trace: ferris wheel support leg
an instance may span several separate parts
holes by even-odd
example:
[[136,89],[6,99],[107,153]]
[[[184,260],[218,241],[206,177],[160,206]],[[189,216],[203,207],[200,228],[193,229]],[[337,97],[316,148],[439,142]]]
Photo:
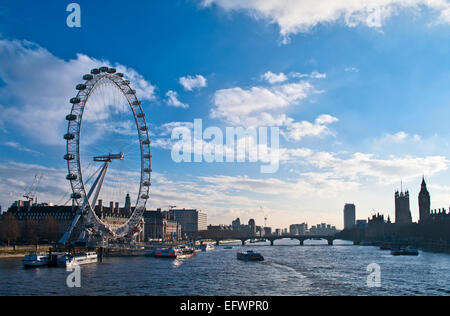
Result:
[[[93,205],[95,205],[105,178],[107,169],[109,165],[109,161],[106,161],[100,173],[89,192],[87,196],[89,200],[95,189],[94,201],[93,199]],[[71,236],[73,231],[78,223],[81,217],[85,212],[86,202],[84,202],[82,206],[78,211],[70,227],[60,240],[59,243],[65,245],[66,245],[69,240]]]
[[94,198],[91,205],[94,207],[95,207],[98,197],[100,193],[101,188],[103,184],[106,174],[110,161],[106,161],[104,165],[101,172],[100,172],[99,176],[96,180],[91,189],[88,195],[88,198],[89,200],[95,188],[95,193]]
[[66,245],[70,238],[74,229],[78,222],[81,217],[81,211],[78,211],[69,229],[68,230],[59,241],[60,244],[65,245]]

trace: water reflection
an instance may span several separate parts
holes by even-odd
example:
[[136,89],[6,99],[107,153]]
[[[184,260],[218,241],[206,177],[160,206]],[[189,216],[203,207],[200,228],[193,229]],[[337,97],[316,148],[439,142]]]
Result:
[[[421,253],[419,257],[392,257],[389,252],[381,251],[374,247],[353,246],[347,242],[335,241],[335,246],[324,245],[322,240],[313,241],[308,245],[300,246],[297,240],[284,239],[276,241],[276,246],[272,246],[256,243],[243,247],[238,242],[217,247],[214,251],[198,253],[194,258],[179,260],[165,260],[145,257],[127,258],[105,258],[102,264],[82,266],[82,289],[68,289],[65,282],[68,275],[65,269],[43,268],[28,270],[22,269],[21,259],[12,259],[0,260],[0,295],[187,295],[415,295],[419,294],[436,295],[450,295],[450,255],[443,254]],[[366,267],[374,262],[381,267],[382,288],[370,288],[366,286],[367,274]],[[253,249],[263,254],[266,259],[263,263],[244,262],[236,260],[236,252]],[[223,249],[232,244],[234,249]]]

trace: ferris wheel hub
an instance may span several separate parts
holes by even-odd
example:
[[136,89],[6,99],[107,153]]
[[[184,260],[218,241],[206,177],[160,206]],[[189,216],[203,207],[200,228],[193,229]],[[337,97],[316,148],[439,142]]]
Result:
[[118,154],[111,154],[104,156],[100,156],[94,157],[94,161],[97,162],[110,162],[113,160],[123,160],[124,158],[124,153],[122,152]]

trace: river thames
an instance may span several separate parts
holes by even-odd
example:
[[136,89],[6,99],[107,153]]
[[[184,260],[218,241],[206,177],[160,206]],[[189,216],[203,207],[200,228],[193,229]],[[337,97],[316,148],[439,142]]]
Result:
[[[336,240],[336,246],[319,245],[323,241],[309,241],[302,247],[289,240],[280,240],[273,247],[259,244],[244,247],[236,246],[232,249],[224,249],[222,245],[212,251],[200,253],[195,257],[190,259],[170,261],[146,257],[124,258],[105,258],[103,263],[81,266],[81,288],[69,288],[66,284],[66,278],[70,273],[61,268],[23,269],[20,259],[0,259],[0,295],[185,295],[202,296],[269,295],[431,295],[450,296],[450,255],[421,252],[419,257],[395,257],[375,247],[354,246]],[[367,266],[374,263],[381,267],[381,288],[371,288],[367,286]],[[252,249],[261,253],[266,260],[260,263],[236,261],[236,251]]]

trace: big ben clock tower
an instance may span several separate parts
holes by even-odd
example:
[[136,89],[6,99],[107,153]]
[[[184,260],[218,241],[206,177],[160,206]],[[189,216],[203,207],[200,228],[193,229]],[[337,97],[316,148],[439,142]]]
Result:
[[427,221],[427,220],[430,215],[430,195],[427,189],[426,183],[424,179],[425,178],[423,178],[421,186],[421,190],[418,197],[419,207],[420,222],[423,223]]

